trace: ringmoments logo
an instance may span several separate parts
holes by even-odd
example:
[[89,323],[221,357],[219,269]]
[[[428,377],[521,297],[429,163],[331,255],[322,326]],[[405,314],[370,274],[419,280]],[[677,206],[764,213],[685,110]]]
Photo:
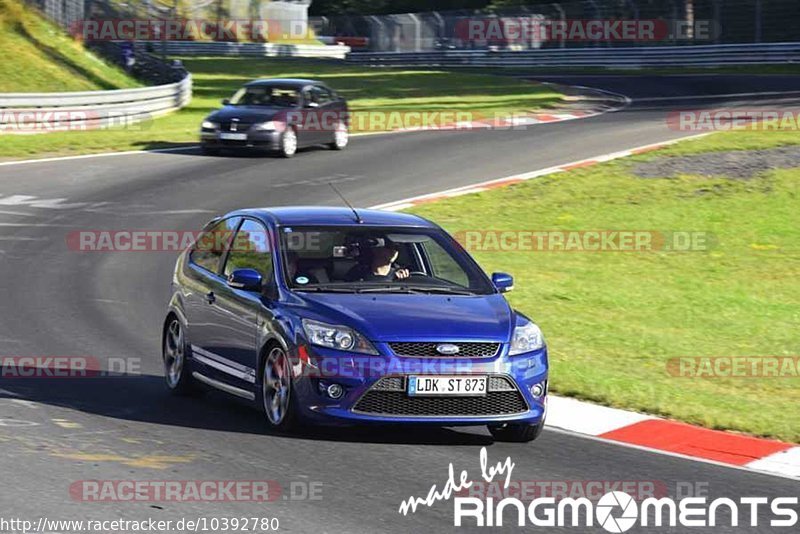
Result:
[[717,498],[712,500],[705,496],[690,496],[677,499],[655,496],[637,499],[626,491],[610,490],[594,501],[586,497],[567,497],[558,499],[553,496],[539,497],[526,501],[510,495],[499,499],[485,496],[462,496],[475,484],[491,484],[503,481],[505,490],[510,487],[515,463],[508,456],[504,461],[490,464],[485,446],[480,453],[480,479],[473,479],[467,470],[463,470],[457,475],[451,462],[448,467],[448,478],[442,486],[432,485],[425,497],[409,497],[401,503],[398,512],[403,515],[417,512],[423,506],[431,507],[441,501],[452,500],[454,527],[483,527],[514,526],[554,527],[559,526],[588,527],[599,526],[611,533],[627,532],[637,525],[663,527],[705,527],[746,525],[751,527],[766,526],[773,528],[796,528],[798,523],[798,497],[782,497],[771,499],[764,497]]

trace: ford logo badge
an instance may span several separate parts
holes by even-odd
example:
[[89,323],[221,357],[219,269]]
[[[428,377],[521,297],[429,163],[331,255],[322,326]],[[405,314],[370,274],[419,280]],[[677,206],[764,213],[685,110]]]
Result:
[[460,350],[458,346],[453,344],[441,344],[436,347],[437,352],[443,355],[453,355],[458,354]]

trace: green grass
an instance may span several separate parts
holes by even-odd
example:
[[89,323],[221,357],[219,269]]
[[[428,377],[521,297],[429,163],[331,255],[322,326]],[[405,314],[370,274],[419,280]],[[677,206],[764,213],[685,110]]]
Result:
[[714,428],[734,430],[800,442],[800,378],[749,378],[727,379],[673,378],[667,371],[667,360],[678,357],[800,355],[798,336],[800,281],[800,169],[772,171],[750,181],[685,176],[669,179],[641,179],[630,173],[632,164],[653,158],[718,150],[763,148],[800,143],[797,132],[741,132],[722,133],[677,145],[666,150],[545,177],[498,190],[449,199],[412,209],[442,224],[449,230],[584,230],[615,229],[711,232],[715,236],[713,249],[706,252],[475,252],[476,258],[488,272],[503,271],[516,275],[516,290],[508,296],[514,306],[537,320],[548,339],[552,360],[552,391],[615,406],[658,414]]
[[24,7],[18,0],[0,0],[0,63],[2,70],[0,77],[0,92],[53,92],[99,90],[133,87],[140,85],[121,70],[107,63],[84,49],[82,45],[69,37],[54,25],[46,21],[34,11]]
[[307,61],[288,59],[224,58],[194,58],[183,60],[194,79],[193,100],[188,107],[174,114],[143,123],[132,128],[99,131],[51,133],[33,136],[6,136],[0,146],[0,158],[64,155],[118,150],[149,149],[197,143],[200,122],[212,109],[220,107],[220,100],[230,96],[245,82],[262,77],[308,77],[324,81],[348,99],[352,111],[462,111],[487,116],[494,114],[547,108],[560,101],[561,96],[548,87],[504,77],[426,70],[380,69],[347,65],[335,62]]

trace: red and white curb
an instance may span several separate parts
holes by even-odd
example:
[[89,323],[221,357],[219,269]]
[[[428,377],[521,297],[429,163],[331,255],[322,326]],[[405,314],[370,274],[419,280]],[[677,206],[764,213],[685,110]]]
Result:
[[[778,441],[713,430],[639,413],[597,405],[579,400],[551,395],[548,400],[547,426],[651,451],[784,477],[800,479],[800,446]],[[371,208],[392,211],[397,211],[448,198],[481,192],[518,183],[543,176],[590,166],[603,162],[656,150],[683,140],[702,137],[710,134],[704,133],[671,141],[647,145],[526,173],[379,205]]]
[[548,399],[547,426],[557,428],[654,451],[787,477],[800,479],[800,447],[789,443],[714,430],[629,411],[601,406],[568,398],[552,396]]
[[710,133],[703,133],[669,141],[645,145],[622,151],[612,153],[520,174],[438,192],[404,199],[374,206],[370,209],[378,209],[386,211],[397,211],[432,202],[463,195],[483,192],[489,190],[512,185],[532,179],[544,176],[590,166],[604,162],[656,150],[685,140],[703,137]]

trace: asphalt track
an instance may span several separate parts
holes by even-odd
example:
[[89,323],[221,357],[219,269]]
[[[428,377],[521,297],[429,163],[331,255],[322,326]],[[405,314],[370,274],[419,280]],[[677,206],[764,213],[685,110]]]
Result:
[[[326,183],[332,181],[358,206],[368,206],[556,165],[688,135],[666,127],[666,110],[711,105],[745,104],[751,97],[715,98],[705,102],[695,96],[797,89],[797,80],[789,77],[691,76],[650,77],[558,76],[548,80],[602,88],[640,99],[625,110],[587,119],[535,126],[525,131],[432,132],[355,138],[347,151],[307,150],[291,160],[263,157],[205,157],[194,151],[143,154],[0,166],[0,276],[4,279],[0,312],[0,355],[85,355],[141,361],[141,376],[87,379],[0,379],[0,518],[97,519],[172,519],[203,517],[277,517],[284,532],[445,532],[454,530],[452,503],[442,502],[403,517],[397,512],[402,499],[425,495],[432,484],[444,484],[449,462],[478,478],[480,448],[486,446],[491,461],[513,458],[515,480],[564,481],[655,481],[674,492],[679,483],[707,484],[711,496],[798,496],[800,482],[676,458],[549,430],[529,445],[495,443],[484,429],[326,429],[300,436],[270,435],[257,412],[214,392],[200,399],[170,398],[162,384],[159,337],[175,253],[80,253],[67,249],[65,237],[72,230],[155,229],[196,229],[213,216],[239,207],[298,204],[340,204]],[[288,491],[290,484],[322,483],[321,500],[281,499],[271,503],[76,502],[69,495],[69,484],[85,479],[220,480],[276,480]],[[771,531],[762,512],[759,527],[715,528],[712,532]]]

